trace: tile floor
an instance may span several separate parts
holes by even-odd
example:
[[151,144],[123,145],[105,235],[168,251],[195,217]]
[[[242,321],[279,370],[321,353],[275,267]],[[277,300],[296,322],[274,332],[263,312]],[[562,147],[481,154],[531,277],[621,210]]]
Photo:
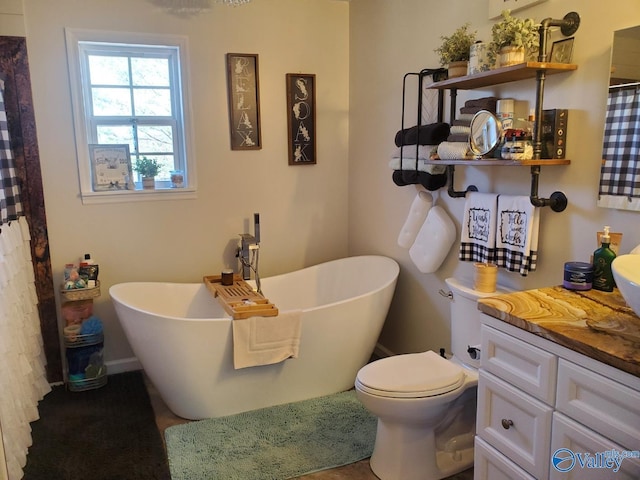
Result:
[[[298,477],[296,480],[378,480],[378,478],[372,471],[369,465],[369,459],[365,460],[341,467]],[[188,421],[172,413],[162,400],[154,386],[146,379],[146,384],[155,414],[158,427],[164,440],[164,430],[171,426],[189,422]],[[473,480],[473,469],[471,469],[444,480]]]

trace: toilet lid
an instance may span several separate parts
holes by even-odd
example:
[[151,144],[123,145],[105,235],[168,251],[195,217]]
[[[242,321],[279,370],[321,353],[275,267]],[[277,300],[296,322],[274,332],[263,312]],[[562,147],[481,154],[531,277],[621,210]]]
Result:
[[416,398],[440,395],[454,390],[463,384],[465,376],[461,367],[432,351],[422,353],[398,355],[373,362],[363,367],[358,373],[356,381],[360,389],[374,395],[398,398]]

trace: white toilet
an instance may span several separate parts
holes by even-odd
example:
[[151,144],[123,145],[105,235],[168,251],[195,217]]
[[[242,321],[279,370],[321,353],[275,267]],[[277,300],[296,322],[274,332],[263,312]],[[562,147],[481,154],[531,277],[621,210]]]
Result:
[[433,351],[389,357],[368,364],[358,371],[355,383],[357,397],[370,412],[378,417],[376,441],[370,463],[373,472],[382,480],[437,480],[470,468],[473,464],[473,450],[479,358],[480,329],[479,312],[476,302],[480,298],[507,292],[503,288],[489,294],[476,291],[453,277],[445,280],[450,290],[451,304],[452,358],[447,360]]

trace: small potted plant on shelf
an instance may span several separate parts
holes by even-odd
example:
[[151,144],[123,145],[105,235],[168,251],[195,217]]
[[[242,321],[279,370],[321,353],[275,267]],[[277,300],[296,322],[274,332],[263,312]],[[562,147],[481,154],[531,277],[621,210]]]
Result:
[[155,176],[160,172],[161,164],[155,159],[151,159],[145,156],[138,158],[133,169],[140,174],[142,181],[143,189],[151,189],[155,188]]
[[[494,62],[495,67],[501,67],[523,63],[525,58],[535,54],[539,47],[539,34],[538,30],[539,26],[531,19],[522,19],[511,16],[510,10],[504,10],[501,15],[503,18],[492,26],[492,40],[489,45],[488,50],[488,56],[490,61]],[[499,59],[499,63],[495,61]]]
[[476,32],[469,31],[470,23],[465,23],[464,25],[455,30],[451,36],[442,36],[442,45],[433,51],[440,56],[440,62],[442,66],[448,66],[448,74],[450,78],[455,77],[463,76],[467,74],[467,67],[470,55],[470,49],[476,40]]

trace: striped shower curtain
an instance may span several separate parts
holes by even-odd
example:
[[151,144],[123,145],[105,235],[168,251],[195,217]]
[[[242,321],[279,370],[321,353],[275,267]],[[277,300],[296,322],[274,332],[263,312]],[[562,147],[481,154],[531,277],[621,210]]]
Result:
[[629,210],[640,210],[640,86],[636,85],[629,87],[612,87],[609,92],[605,125],[603,156],[599,188],[598,206]]
[[31,254],[29,227],[23,213],[19,184],[14,167],[4,102],[4,82],[0,76],[0,423],[9,479],[22,479],[28,448],[31,444],[31,422],[39,418],[37,404],[50,389],[45,374],[45,360]]

